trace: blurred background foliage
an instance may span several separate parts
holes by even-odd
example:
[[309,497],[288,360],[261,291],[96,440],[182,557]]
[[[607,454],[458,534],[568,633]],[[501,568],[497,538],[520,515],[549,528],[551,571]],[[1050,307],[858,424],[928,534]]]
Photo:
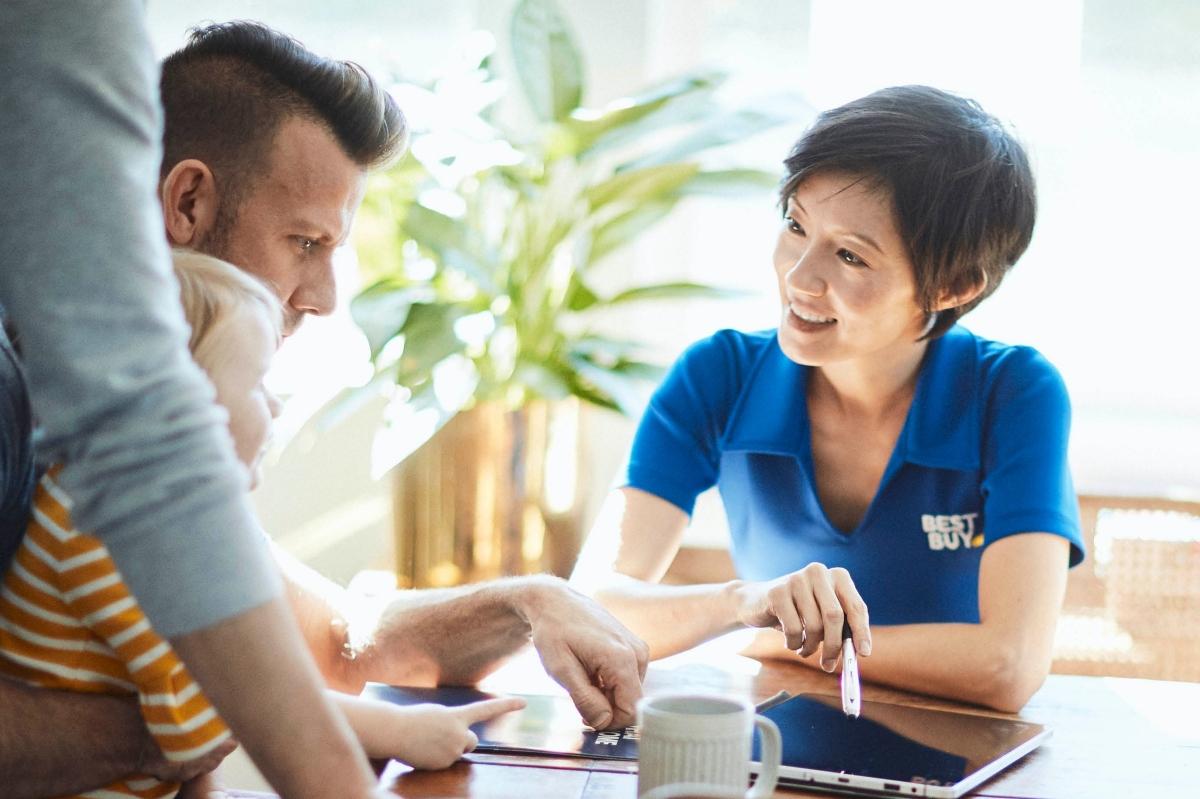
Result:
[[[645,341],[636,335],[612,335],[598,329],[605,313],[625,304],[732,296],[735,289],[692,282],[647,282],[602,292],[595,277],[622,249],[669,215],[683,197],[698,194],[767,194],[775,189],[778,175],[756,169],[710,165],[706,155],[782,123],[800,124],[809,107],[796,97],[726,109],[715,96],[726,76],[718,71],[697,71],[653,86],[601,108],[586,108],[582,55],[561,13],[551,0],[521,0],[514,8],[508,33],[515,80],[505,80],[495,71],[495,40],[482,33],[467,43],[461,70],[426,85],[398,83],[391,90],[411,123],[410,153],[389,170],[373,177],[357,223],[355,242],[366,287],[352,301],[351,314],[368,339],[375,377],[370,385],[350,392],[336,404],[344,410],[386,385],[394,391],[387,434],[376,447],[374,472],[378,474],[405,458],[460,410],[491,401],[514,410],[534,401],[569,398],[627,414],[637,409],[636,382],[658,378],[661,368],[644,360]],[[522,99],[525,125],[503,124],[499,107]]]

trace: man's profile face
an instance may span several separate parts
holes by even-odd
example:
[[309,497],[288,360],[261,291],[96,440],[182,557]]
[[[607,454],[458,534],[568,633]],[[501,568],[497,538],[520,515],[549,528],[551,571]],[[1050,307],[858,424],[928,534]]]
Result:
[[241,199],[230,227],[197,243],[200,250],[233,263],[271,284],[284,306],[284,336],[294,332],[306,314],[328,315],[336,306],[336,289],[332,265],[333,252],[346,241],[365,189],[366,172],[343,152],[333,135],[319,123],[300,117],[292,117],[282,123],[271,146],[268,164]]

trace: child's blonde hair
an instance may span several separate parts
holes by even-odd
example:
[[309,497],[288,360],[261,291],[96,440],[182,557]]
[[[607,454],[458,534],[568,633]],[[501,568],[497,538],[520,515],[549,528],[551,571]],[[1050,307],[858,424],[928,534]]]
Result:
[[180,297],[186,319],[191,329],[188,345],[195,361],[207,370],[219,354],[213,350],[212,331],[237,310],[249,304],[256,304],[265,314],[277,338],[282,334],[282,310],[279,300],[266,285],[228,262],[190,250],[174,248],[172,255],[174,270],[180,285]]

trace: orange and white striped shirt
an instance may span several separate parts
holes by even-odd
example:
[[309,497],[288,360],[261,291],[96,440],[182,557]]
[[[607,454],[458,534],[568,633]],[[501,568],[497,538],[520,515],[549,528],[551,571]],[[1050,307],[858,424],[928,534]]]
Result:
[[[57,468],[44,477],[36,490],[29,529],[0,588],[0,673],[42,687],[84,692],[137,695],[142,713],[155,740],[170,761],[186,761],[205,755],[231,735],[170,646],[154,632],[121,578],[105,547],[94,537],[74,530],[70,517],[71,501],[55,481]],[[117,797],[173,798],[180,786],[143,775],[132,775],[105,788],[81,795],[90,799]]]

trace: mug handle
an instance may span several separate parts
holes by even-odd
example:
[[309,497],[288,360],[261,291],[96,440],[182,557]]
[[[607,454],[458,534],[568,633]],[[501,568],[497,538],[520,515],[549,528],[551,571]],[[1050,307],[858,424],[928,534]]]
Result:
[[757,714],[753,720],[761,735],[761,759],[762,767],[755,782],[745,795],[745,799],[769,799],[776,788],[781,760],[781,734],[778,727],[772,720]]

